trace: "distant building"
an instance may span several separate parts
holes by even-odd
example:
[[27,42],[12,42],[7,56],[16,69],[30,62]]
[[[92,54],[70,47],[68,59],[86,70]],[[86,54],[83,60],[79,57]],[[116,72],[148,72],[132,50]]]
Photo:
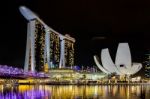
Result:
[[150,78],[150,49],[145,55],[145,59],[144,63],[145,67],[145,76],[146,78]]

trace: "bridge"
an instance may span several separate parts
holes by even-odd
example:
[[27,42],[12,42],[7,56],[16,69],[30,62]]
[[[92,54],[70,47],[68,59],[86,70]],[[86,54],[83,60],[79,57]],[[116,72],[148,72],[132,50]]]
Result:
[[38,72],[24,71],[24,69],[13,67],[15,66],[1,65],[0,66],[0,84],[5,84],[3,85],[12,84],[10,85],[14,84],[18,84],[20,80],[26,81],[27,82],[31,80],[29,79],[35,80],[33,81],[37,83],[44,78],[48,78],[48,76],[43,72]]
[[13,67],[15,66],[1,65],[0,66],[0,78],[8,79],[11,78],[19,79],[34,78],[47,78],[48,76],[43,72],[38,72],[24,71],[24,69]]

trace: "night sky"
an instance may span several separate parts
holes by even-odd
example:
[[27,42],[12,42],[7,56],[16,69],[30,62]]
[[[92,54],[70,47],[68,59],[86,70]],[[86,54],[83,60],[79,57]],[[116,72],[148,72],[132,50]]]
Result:
[[23,67],[24,62],[26,42],[27,28],[27,21],[20,13],[18,7],[21,5],[25,5],[33,11],[48,25],[54,29],[62,34],[69,34],[76,39],[75,48],[75,65],[80,65],[91,66],[95,65],[93,58],[94,54],[100,55],[101,48],[109,48],[113,59],[115,59],[116,50],[119,42],[128,42],[131,49],[131,52],[134,62],[143,62],[144,53],[150,48],[150,6],[150,1],[146,0],[87,0],[3,0],[0,4],[1,9],[0,20],[1,27],[0,36],[0,64],[5,64],[14,66]]

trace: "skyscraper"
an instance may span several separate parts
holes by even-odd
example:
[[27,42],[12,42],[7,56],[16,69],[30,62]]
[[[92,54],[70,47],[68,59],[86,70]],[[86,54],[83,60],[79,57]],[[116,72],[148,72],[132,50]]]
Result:
[[144,63],[145,67],[145,76],[146,78],[150,78],[150,50],[146,52],[148,53],[145,54],[145,59]]
[[60,55],[60,47],[61,49],[60,44],[60,40],[59,35],[53,32],[51,32],[50,35],[50,62],[52,69],[54,67],[58,68],[56,67],[59,67]]
[[44,62],[44,56],[43,58],[45,47],[45,36],[46,32],[45,34],[45,29],[43,25],[37,20],[35,20],[35,31],[34,35],[35,43],[34,45],[35,49],[35,60],[36,64],[35,62],[36,66],[36,70],[41,71],[45,68],[43,67],[45,63]]
[[70,67],[74,65],[74,45],[75,39],[71,37],[68,35],[63,35],[57,32],[48,26],[37,16],[30,10],[27,8],[23,6],[21,8],[20,6],[20,11],[25,18],[30,22],[28,22],[27,33],[27,39],[26,52],[24,70],[26,71],[30,71],[34,72],[35,70],[40,71],[46,71],[51,68],[63,68]]
[[[66,39],[65,40],[65,64],[68,68],[69,67],[74,65],[74,42],[72,40]],[[68,35],[66,35],[64,36],[69,38],[71,36]]]

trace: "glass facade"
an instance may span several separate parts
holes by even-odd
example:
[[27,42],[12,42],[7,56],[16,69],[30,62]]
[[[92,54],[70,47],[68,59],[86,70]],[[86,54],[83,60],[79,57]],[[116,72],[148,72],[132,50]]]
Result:
[[65,39],[65,63],[66,67],[69,67],[74,65],[74,42],[73,42],[69,40]]
[[146,78],[150,78],[150,51],[148,51],[145,55],[145,63],[144,61],[145,67],[145,76]]
[[43,25],[39,22],[36,20],[35,23],[35,31],[34,35],[35,39],[34,37],[35,43],[35,47],[34,45],[35,51],[35,59],[36,67],[35,67],[37,71],[43,71],[44,67],[44,57],[45,43],[45,29]]
[[50,64],[51,66],[50,67],[54,68],[58,68],[60,59],[60,40],[59,35],[53,32],[51,32],[50,35]]
[[[48,27],[47,27],[40,22],[41,21],[36,20],[32,20],[29,24],[28,30],[29,32],[27,36],[27,46],[26,55],[25,66],[25,70],[30,70],[34,72],[35,71],[46,71],[50,69],[51,68],[61,68],[60,63],[64,68],[66,67],[70,67],[74,65],[74,42],[75,42],[74,38],[73,38],[69,36],[64,36],[60,34]],[[64,62],[62,65],[61,62]],[[61,38],[62,36],[63,38],[63,39]],[[63,42],[65,43],[62,43]]]

